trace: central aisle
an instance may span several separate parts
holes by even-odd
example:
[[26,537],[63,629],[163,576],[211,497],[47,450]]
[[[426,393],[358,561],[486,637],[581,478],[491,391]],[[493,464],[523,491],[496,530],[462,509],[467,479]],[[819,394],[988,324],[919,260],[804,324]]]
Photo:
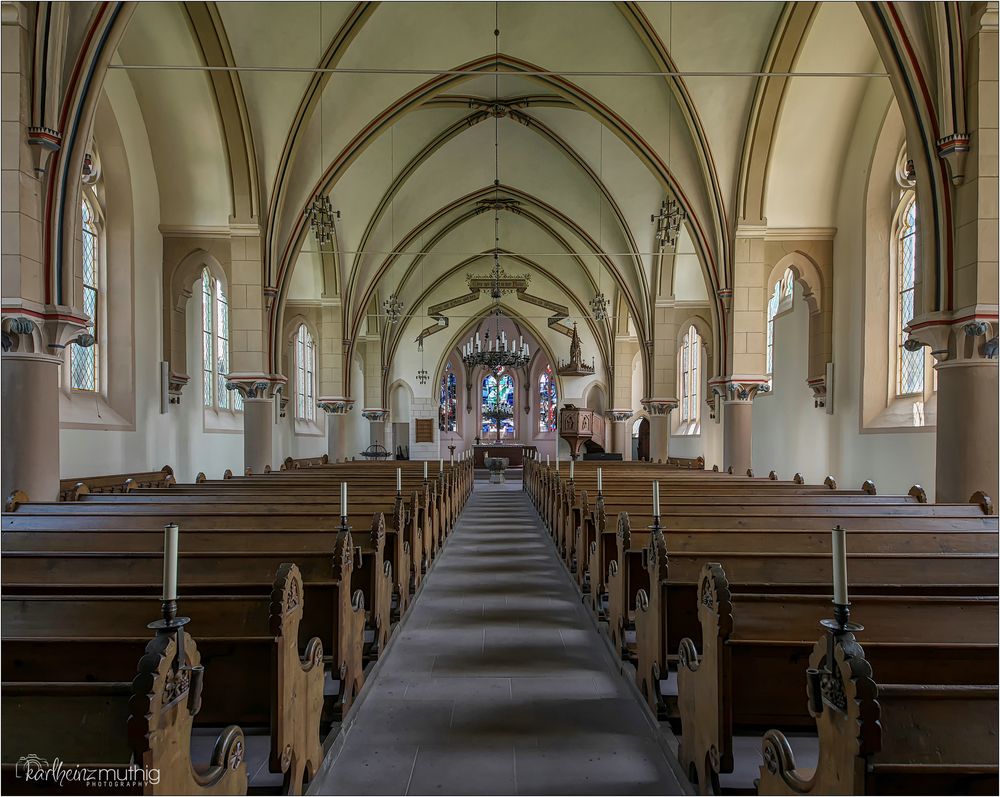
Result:
[[517,483],[497,486],[478,481],[462,516],[372,683],[340,748],[334,752],[309,792],[328,794],[681,794],[649,716],[619,672],[566,574],[530,500]]

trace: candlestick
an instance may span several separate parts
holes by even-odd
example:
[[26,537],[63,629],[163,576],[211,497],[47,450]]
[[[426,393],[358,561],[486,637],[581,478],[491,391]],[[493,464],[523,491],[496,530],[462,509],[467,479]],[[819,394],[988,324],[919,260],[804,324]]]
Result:
[[653,481],[653,513],[654,517],[659,518],[661,513],[660,510],[660,498],[659,481]]
[[602,486],[603,488],[602,469],[600,466],[597,470],[597,486],[598,494],[601,495],[603,491]]
[[340,507],[341,517],[345,519],[348,515],[348,487],[347,482],[341,482]]
[[833,600],[834,604],[845,605],[849,603],[848,597],[847,576],[846,541],[846,531],[838,524],[832,531],[833,579],[834,596]]
[[171,523],[164,527],[163,583],[162,601],[176,601],[177,595],[178,553],[179,529],[176,524]]
[[402,482],[401,473],[401,467],[397,467],[396,472],[396,482],[397,494],[401,494],[401,486]]

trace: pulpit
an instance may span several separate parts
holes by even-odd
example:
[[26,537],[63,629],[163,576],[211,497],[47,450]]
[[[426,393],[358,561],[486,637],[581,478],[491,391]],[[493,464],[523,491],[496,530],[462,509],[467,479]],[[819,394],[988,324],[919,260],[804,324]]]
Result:
[[603,451],[605,447],[605,424],[603,415],[595,410],[580,408],[568,403],[559,412],[559,421],[558,425],[560,437],[569,444],[572,458],[577,459],[585,445],[589,442]]

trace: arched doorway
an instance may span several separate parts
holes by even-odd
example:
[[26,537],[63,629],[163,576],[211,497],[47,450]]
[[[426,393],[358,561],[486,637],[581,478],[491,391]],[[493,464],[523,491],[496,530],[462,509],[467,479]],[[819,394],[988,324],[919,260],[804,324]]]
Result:
[[632,457],[633,461],[648,461],[650,453],[650,425],[647,417],[643,417],[636,420],[633,425],[632,434]]

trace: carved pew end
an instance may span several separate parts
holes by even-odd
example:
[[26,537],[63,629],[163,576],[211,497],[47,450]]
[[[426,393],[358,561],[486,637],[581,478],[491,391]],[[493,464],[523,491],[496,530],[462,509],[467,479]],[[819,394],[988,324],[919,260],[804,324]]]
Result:
[[6,499],[4,510],[6,512],[14,512],[22,504],[30,502],[29,496],[23,491],[19,490],[14,490]]
[[873,480],[869,479],[864,482],[861,487],[862,491],[866,494],[871,495],[876,495],[877,493],[875,484]]
[[768,479],[776,481],[777,479],[777,475],[775,471],[771,470],[768,475]]
[[984,514],[989,515],[995,514],[994,506],[991,497],[987,495],[984,491],[976,491],[970,498],[970,502],[978,505],[982,509]]
[[803,478],[800,473],[795,473],[793,479],[793,483],[800,485],[802,485],[805,483]]
[[198,484],[206,482],[207,480],[206,474],[203,472],[199,472],[195,479],[195,483]]
[[919,485],[914,484],[908,491],[908,495],[915,498],[918,503],[927,503],[927,496],[925,490]]
[[824,481],[824,485],[828,487],[833,490],[837,490],[837,483],[832,475],[828,475]]

